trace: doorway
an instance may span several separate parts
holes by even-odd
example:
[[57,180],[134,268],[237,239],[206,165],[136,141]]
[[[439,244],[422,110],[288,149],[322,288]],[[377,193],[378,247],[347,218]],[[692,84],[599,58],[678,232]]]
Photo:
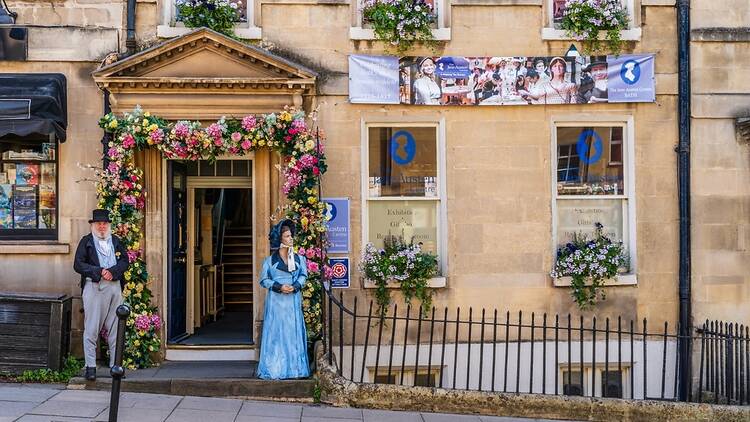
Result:
[[207,161],[189,162],[170,162],[169,193],[171,214],[168,221],[171,262],[168,285],[169,344],[175,346],[252,346],[253,308],[253,211],[252,160],[218,160],[212,164]]

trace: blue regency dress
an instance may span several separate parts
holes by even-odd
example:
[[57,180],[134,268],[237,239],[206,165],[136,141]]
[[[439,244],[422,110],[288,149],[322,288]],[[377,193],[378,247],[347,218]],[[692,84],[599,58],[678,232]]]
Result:
[[[294,254],[296,269],[290,273],[280,254],[276,252],[264,260],[260,281],[261,286],[269,291],[266,295],[259,364],[257,370],[257,377],[264,379],[280,379],[309,377],[306,329],[302,309],[302,296],[301,289],[307,278],[307,270],[305,257]],[[286,284],[294,287],[294,293],[286,294],[281,292],[281,287]]]

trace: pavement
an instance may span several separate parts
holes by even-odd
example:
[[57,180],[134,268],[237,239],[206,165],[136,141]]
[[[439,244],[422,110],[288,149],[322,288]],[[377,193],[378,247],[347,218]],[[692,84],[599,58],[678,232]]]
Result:
[[[184,396],[123,392],[121,396],[118,417],[119,422],[205,422],[421,422],[553,422],[548,420],[411,412],[403,412],[348,408],[339,408],[316,404],[300,404],[223,398]],[[63,385],[44,385],[0,383],[0,422],[59,422],[108,421],[109,391],[69,390]]]

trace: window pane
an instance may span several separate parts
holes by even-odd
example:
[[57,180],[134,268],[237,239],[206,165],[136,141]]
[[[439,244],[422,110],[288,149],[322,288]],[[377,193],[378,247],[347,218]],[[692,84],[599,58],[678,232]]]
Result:
[[406,242],[413,240],[414,243],[422,243],[422,250],[432,253],[437,255],[437,201],[368,201],[368,217],[369,221],[368,240],[378,248],[384,247],[383,240],[389,235],[402,236]]
[[369,189],[370,197],[387,196],[397,196],[436,197],[438,192],[437,179],[437,144],[436,127],[407,127],[389,128],[377,127],[369,129]]
[[415,375],[415,385],[419,386],[434,387],[436,386],[436,374],[433,373],[428,376],[428,374],[419,374]]
[[581,371],[563,371],[563,395],[584,395],[584,389],[581,383]]
[[15,239],[56,239],[57,215],[57,186],[56,143],[48,143],[32,138],[8,137],[0,141],[0,238]]
[[605,372],[602,370],[600,374],[601,378],[601,386],[602,396],[605,397],[622,398],[622,371],[612,370],[608,371],[605,378]]
[[232,160],[233,170],[233,176],[249,176],[249,166],[250,160]]
[[388,374],[379,374],[374,377],[374,381],[375,383],[384,384],[396,384],[396,375],[392,373],[389,377]]
[[232,176],[232,160],[216,160],[216,176]]
[[557,240],[559,246],[572,241],[574,234],[586,234],[591,238],[594,232],[595,223],[601,223],[604,227],[604,234],[615,240],[626,241],[622,233],[627,233],[623,223],[626,217],[624,207],[626,200],[622,199],[566,199],[557,201]]
[[[557,149],[558,155],[557,166],[557,195],[624,195],[623,166],[621,148],[622,128],[600,127],[557,127]],[[619,129],[620,139],[614,143],[620,142],[619,162],[607,159],[607,152],[612,152],[612,138],[617,136],[618,132],[613,129]]]

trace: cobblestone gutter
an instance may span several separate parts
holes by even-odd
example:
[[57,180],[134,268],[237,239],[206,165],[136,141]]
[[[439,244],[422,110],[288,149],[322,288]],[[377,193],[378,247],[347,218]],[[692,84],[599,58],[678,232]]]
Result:
[[627,422],[632,421],[704,421],[719,422],[750,421],[750,408],[745,407],[653,401],[632,401],[615,399],[495,393],[375,384],[360,384],[349,381],[338,375],[335,365],[329,365],[322,346],[315,347],[322,401],[336,406],[393,410],[421,411],[572,420]]

